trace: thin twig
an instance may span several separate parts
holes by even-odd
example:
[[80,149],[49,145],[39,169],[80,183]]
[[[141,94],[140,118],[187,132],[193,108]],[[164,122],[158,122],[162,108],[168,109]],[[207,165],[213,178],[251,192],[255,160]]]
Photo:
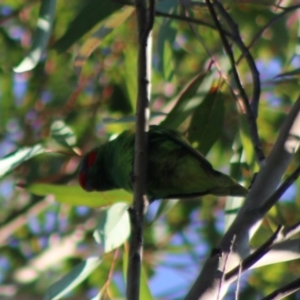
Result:
[[258,112],[258,107],[261,90],[260,83],[259,73],[253,58],[248,48],[244,44],[239,32],[237,24],[236,24],[220,2],[219,1],[215,1],[216,6],[223,17],[224,18],[231,29],[234,41],[240,49],[242,53],[245,58],[251,73],[252,74],[253,90],[252,98],[251,102],[252,114],[253,112],[255,118],[257,118]]
[[[244,104],[248,121],[249,129],[257,160],[261,164],[264,160],[264,156],[258,134],[258,131],[256,122],[256,118],[253,113],[250,104],[248,97],[243,87],[238,74],[234,57],[233,53],[224,33],[224,32],[211,2],[211,0],[206,0],[207,5],[213,20],[219,32],[222,42],[224,48],[229,58],[231,64],[233,76],[237,85],[239,92]],[[216,0],[213,1],[216,3]]]
[[[245,56],[262,35],[264,31],[270,27],[287,14],[292,12],[297,9],[300,8],[300,5],[293,5],[295,6],[283,7],[278,7],[283,10],[281,13],[275,16],[264,25],[254,36],[251,41],[248,45],[245,50],[239,49],[243,52],[242,53],[236,62],[237,66]],[[171,14],[159,11],[155,11],[155,15],[159,17],[164,17],[176,20],[180,20],[199,25],[205,26],[214,30],[217,30],[216,26],[208,22],[189,17],[183,16],[176,14],[173,13]],[[227,30],[223,28],[222,29],[223,33],[228,37],[234,42],[236,42],[235,38],[234,40],[234,35]]]
[[213,55],[210,50],[205,44],[203,39],[202,38],[195,29],[193,25],[193,22],[189,22],[188,20],[190,19],[188,10],[186,9],[185,8],[185,13],[186,15],[188,24],[190,28],[194,34],[196,38],[209,56],[210,56],[212,63],[214,64],[218,71],[220,75],[226,83],[231,91],[233,93],[234,93],[231,86],[229,82],[229,80],[225,73],[223,73],[221,68],[217,60]]
[[289,227],[284,229],[283,234],[285,239],[289,239],[290,238],[296,234],[298,234],[300,231],[300,222],[297,222],[297,223]]
[[108,291],[109,284],[111,283],[114,274],[115,266],[116,264],[119,251],[119,248],[117,248],[114,252],[114,253],[112,261],[107,278],[106,282],[104,284],[99,293],[99,295],[103,295],[105,291],[106,294],[102,297],[102,300],[106,300]]
[[137,79],[138,83],[137,102],[136,112],[137,116],[136,123],[135,148],[134,171],[133,181],[134,189],[134,193],[133,206],[130,210],[131,222],[131,231],[129,257],[127,276],[127,287],[126,294],[128,300],[139,300],[140,279],[143,247],[143,228],[144,214],[148,206],[148,201],[146,193],[147,158],[148,138],[149,116],[149,102],[148,87],[149,81],[148,76],[149,72],[148,67],[148,55],[147,47],[148,39],[154,23],[155,7],[155,0],[150,0],[150,5],[148,10],[146,0],[135,0],[136,13],[137,17],[138,35],[138,70]]
[[300,175],[300,164],[293,173],[286,178],[286,179],[280,186],[269,198],[262,206],[260,209],[264,215],[274,204],[275,204],[284,193],[297,179]]
[[235,293],[235,300],[238,300],[239,296],[240,286],[240,281],[242,273],[242,267],[240,263],[239,266],[239,270],[237,276],[237,283]]
[[271,248],[269,252],[251,267],[251,269],[254,269],[272,264],[273,265],[279,263],[286,262],[298,259],[300,258],[300,238],[289,239],[288,240],[284,234],[284,229],[281,233],[282,236],[279,236],[279,241],[276,241],[276,242]]
[[300,289],[300,278],[299,278],[294,281],[276,290],[267,296],[261,299],[262,300],[279,300],[284,298]]
[[270,248],[278,238],[279,234],[284,226],[278,226],[278,227],[274,234],[262,245],[254,252],[242,261],[241,264],[229,272],[225,275],[225,280],[227,281],[231,281],[237,278],[238,275],[246,270],[247,270],[265,255],[270,249]]
[[[300,8],[300,7],[299,3],[298,5],[290,6],[291,7],[281,8],[285,10],[284,11],[277,15],[266,23],[255,35],[252,40],[247,47],[249,49],[257,42],[262,35],[264,31],[270,27],[279,20],[286,14],[291,13],[292,11],[297,9]],[[237,61],[238,63],[244,56],[244,54],[242,54]]]
[[[212,24],[208,22],[200,20],[193,18],[180,15],[172,13],[172,14],[167,13],[159,11],[155,11],[155,15],[159,17],[164,17],[176,20],[179,20],[188,22],[199,25],[202,25],[212,29],[217,30],[215,26]],[[224,29],[224,33],[228,36],[232,38],[233,38],[231,33],[225,30]]]
[[[248,256],[250,251],[249,240],[253,235],[264,216],[259,208],[266,202],[276,189],[296,150],[299,145],[300,127],[300,95],[282,125],[278,137],[274,146],[267,158],[265,164],[258,174],[248,195],[236,218],[228,229],[219,243],[218,247],[223,253],[228,252],[231,245],[232,237],[236,235],[236,244],[234,250],[234,254],[236,254],[236,260],[233,254],[229,267],[239,264],[240,257],[244,258]],[[200,273],[185,298],[185,300],[203,299],[207,300],[216,299],[218,291],[219,283],[221,279],[220,268],[221,267],[219,257],[215,256],[211,256],[206,261]],[[222,286],[224,293],[229,285],[226,281]],[[254,213],[248,213],[251,209]]]

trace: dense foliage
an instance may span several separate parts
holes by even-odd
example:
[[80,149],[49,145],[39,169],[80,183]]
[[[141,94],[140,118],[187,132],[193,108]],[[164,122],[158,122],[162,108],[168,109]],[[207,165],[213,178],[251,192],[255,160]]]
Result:
[[[99,294],[105,299],[125,298],[125,279],[128,250],[129,220],[126,210],[132,201],[132,195],[120,190],[104,193],[87,193],[79,189],[76,172],[82,154],[127,129],[134,127],[136,99],[137,33],[134,7],[120,1],[104,0],[82,1],[30,1],[2,0],[0,7],[0,48],[0,188],[0,298],[23,299],[38,299],[45,294],[50,285],[72,271],[79,284],[68,277],[48,291],[48,299],[68,286],[70,299],[90,299]],[[229,56],[205,2],[162,0],[157,2],[155,22],[152,39],[151,123],[181,131],[194,147],[203,153],[216,169],[229,174],[245,186],[250,186],[253,176],[259,169],[243,102]],[[227,43],[232,52],[240,80],[249,100],[258,104],[257,126],[263,152],[267,156],[273,146],[283,122],[298,95],[300,62],[299,43],[299,5],[292,6],[294,1],[240,1],[221,1],[225,12],[217,11]],[[157,201],[152,204],[146,216],[141,299],[182,299],[194,281],[205,258],[217,244],[231,218],[224,211],[226,197],[205,196],[200,199]],[[294,260],[249,271],[240,279],[239,299],[257,299],[299,276],[299,262]],[[254,248],[264,242],[276,228],[277,224],[290,225],[298,223],[299,183],[295,182],[269,212],[251,243]],[[237,199],[238,204],[227,201],[226,209],[230,210],[242,204],[242,199]],[[299,163],[297,153],[287,172],[295,170]],[[236,286],[232,286],[226,299],[233,299]],[[45,18],[51,28],[40,26]],[[249,49],[254,65],[245,53]],[[288,299],[298,299],[296,293]],[[85,264],[86,277],[81,271]],[[225,16],[229,16],[232,22],[228,23]],[[255,78],[257,68],[260,80]]]

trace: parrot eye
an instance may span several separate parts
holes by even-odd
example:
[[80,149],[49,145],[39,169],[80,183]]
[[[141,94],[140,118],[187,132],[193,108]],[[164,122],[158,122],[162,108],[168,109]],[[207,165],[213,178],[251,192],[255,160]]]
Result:
[[89,154],[88,159],[88,163],[87,161],[88,167],[91,167],[94,163],[97,156],[97,152],[95,151],[93,151]]

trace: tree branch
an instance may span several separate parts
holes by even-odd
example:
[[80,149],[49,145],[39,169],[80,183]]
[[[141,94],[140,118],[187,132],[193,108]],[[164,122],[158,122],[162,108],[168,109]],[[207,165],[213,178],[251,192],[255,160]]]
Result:
[[295,260],[300,258],[300,239],[293,239],[291,240],[285,240],[281,242],[278,242],[271,246],[270,251],[252,266],[250,268],[252,269],[272,264],[280,263],[288,261]]
[[137,115],[136,124],[135,147],[134,172],[133,181],[134,189],[134,193],[133,206],[130,210],[131,220],[131,231],[129,257],[127,276],[127,287],[126,294],[128,300],[135,300],[139,299],[139,294],[141,267],[143,246],[143,226],[144,214],[148,206],[148,201],[146,193],[147,157],[148,130],[149,124],[149,95],[148,88],[150,67],[148,53],[148,39],[154,23],[155,0],[150,0],[148,9],[146,0],[135,0],[136,13],[137,17],[138,35],[138,72],[137,76],[138,84],[136,113]]
[[283,227],[282,226],[278,226],[278,227],[274,234],[262,245],[241,262],[241,264],[236,267],[226,274],[224,278],[227,281],[232,281],[232,280],[237,278],[242,273],[246,270],[247,270],[257,262],[266,254],[270,251],[271,247],[278,238],[279,235]]
[[[205,0],[213,20],[219,32],[222,43],[225,50],[227,54],[231,64],[233,76],[235,80],[237,87],[239,91],[239,95],[241,98],[245,107],[250,133],[256,156],[257,160],[260,164],[264,161],[264,156],[258,134],[258,131],[256,121],[256,117],[251,108],[249,99],[243,87],[238,74],[234,57],[232,50],[228,42],[218,18],[213,6],[211,0]],[[255,91],[255,97],[259,96],[259,92],[257,95],[257,91]],[[218,3],[218,1],[214,0],[213,3]],[[241,47],[241,42],[237,44]],[[236,29],[235,32],[236,34]]]
[[300,278],[299,278],[294,281],[278,289],[262,299],[260,300],[277,300],[282,299],[295,292],[300,289]]
[[[239,264],[240,260],[248,256],[250,252],[249,241],[266,212],[264,207],[280,182],[283,175],[299,144],[300,130],[300,96],[295,103],[283,124],[276,142],[264,165],[257,176],[246,200],[232,224],[220,242],[218,247],[223,255],[215,255],[207,259],[202,270],[185,299],[187,300],[202,299],[214,299],[219,291],[220,281],[222,278],[222,272],[224,264],[224,258],[228,252],[232,252],[226,264],[226,271],[231,269]],[[221,296],[225,293],[230,283],[222,281],[222,287]],[[233,251],[230,250],[233,238],[234,240]]]

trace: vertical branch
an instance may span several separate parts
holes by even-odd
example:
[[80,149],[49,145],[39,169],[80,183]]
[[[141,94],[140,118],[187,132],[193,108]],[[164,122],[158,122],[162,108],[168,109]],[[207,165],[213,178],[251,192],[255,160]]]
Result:
[[127,289],[126,293],[127,299],[134,300],[139,300],[140,279],[143,245],[143,226],[144,214],[148,206],[148,201],[146,193],[147,171],[147,148],[148,138],[149,116],[149,91],[148,87],[149,83],[149,74],[150,66],[148,54],[148,39],[154,23],[154,10],[155,4],[154,0],[149,0],[149,9],[147,9],[147,0],[135,0],[136,13],[137,17],[138,37],[138,68],[137,72],[138,88],[137,95],[136,118],[135,152],[133,181],[134,189],[134,193],[133,206],[130,210],[131,222],[131,231],[129,257],[127,275]]

